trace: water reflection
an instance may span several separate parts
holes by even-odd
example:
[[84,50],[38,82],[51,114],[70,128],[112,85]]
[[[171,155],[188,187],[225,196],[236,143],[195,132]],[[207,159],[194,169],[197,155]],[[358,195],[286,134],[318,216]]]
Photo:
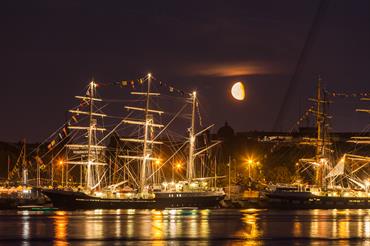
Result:
[[67,245],[67,231],[68,217],[64,211],[57,211],[55,215],[56,216],[51,217],[54,219],[54,230],[55,236],[54,234],[55,241],[55,245],[58,246],[63,246]]
[[257,222],[257,218],[258,210],[252,209],[241,210],[243,216],[241,219],[242,223],[243,221],[241,228],[235,233],[235,237],[238,239],[243,241],[243,245],[253,246],[262,244],[258,240],[261,236],[263,231],[262,230]]
[[29,212],[27,211],[23,211],[22,222],[22,236],[24,240],[23,239],[22,245],[26,246],[30,245],[28,240],[30,239],[30,233],[31,235],[30,229],[30,225],[29,218],[30,220]]
[[364,227],[364,233],[366,238],[370,238],[370,216],[366,216],[365,218]]
[[115,221],[115,237],[120,238],[121,236],[121,232],[122,228],[121,227],[121,222],[120,217],[117,213]]
[[[370,210],[345,210],[322,210],[300,211],[300,221],[295,221],[293,224],[292,236],[295,238],[306,237],[312,238],[333,240],[342,239],[370,239],[370,223]],[[304,229],[308,227],[308,232]]]
[[163,239],[164,235],[163,228],[164,230],[164,225],[162,212],[154,210],[151,214],[151,219],[152,223],[151,228],[151,233],[154,240],[156,240]]
[[[93,211],[88,211],[84,213],[87,215],[84,220],[85,237],[90,240],[104,238],[103,228],[104,228],[105,215],[103,214],[103,210],[95,210]],[[111,217],[107,217],[108,221],[111,222],[109,218]],[[109,223],[109,227],[113,224]]]
[[210,236],[209,225],[210,224],[209,220],[208,216],[209,217],[210,210],[201,210],[200,212],[201,216],[200,225],[200,232],[203,238],[208,238]]
[[16,244],[33,245],[37,242],[50,240],[56,245],[65,245],[76,242],[80,245],[92,244],[97,245],[147,244],[162,245],[174,244],[199,245],[266,245],[285,244],[286,240],[297,240],[302,244],[317,244],[345,245],[353,242],[357,243],[370,244],[370,210],[313,210],[291,211],[257,210],[250,209],[242,210],[220,210],[103,210],[66,212],[62,211],[42,213],[28,212],[20,212],[4,216],[0,221],[0,230],[4,231],[0,236],[1,240],[20,240]]

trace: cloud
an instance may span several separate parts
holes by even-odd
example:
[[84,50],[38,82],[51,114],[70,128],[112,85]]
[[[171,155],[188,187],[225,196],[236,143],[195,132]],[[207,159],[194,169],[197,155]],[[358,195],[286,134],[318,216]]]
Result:
[[229,77],[238,76],[253,75],[274,74],[282,72],[279,66],[275,66],[272,64],[268,64],[257,62],[240,62],[238,63],[213,63],[205,64],[207,63],[193,65],[189,67],[187,72],[193,75],[220,77]]

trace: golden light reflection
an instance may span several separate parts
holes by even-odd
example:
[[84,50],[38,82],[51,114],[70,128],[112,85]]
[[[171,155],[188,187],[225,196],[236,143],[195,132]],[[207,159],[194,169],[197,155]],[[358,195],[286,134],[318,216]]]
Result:
[[295,221],[293,224],[293,233],[294,237],[300,237],[303,235],[302,231],[303,233],[302,228],[302,223],[300,222]]
[[338,233],[337,229],[338,230],[337,220],[335,217],[332,224],[332,238],[337,238],[338,234]]
[[156,245],[165,245],[163,240],[165,236],[164,233],[164,229],[163,216],[162,211],[154,210],[152,210],[151,213],[151,219],[152,223],[151,230],[151,236],[155,241],[153,242],[155,246]]
[[94,209],[94,214],[97,215],[102,215],[103,214],[103,210],[101,209],[96,209],[95,211]]
[[68,217],[65,211],[57,211],[53,217],[54,221],[54,230],[55,236],[54,236],[56,240],[55,241],[55,245],[58,246],[63,246],[68,245],[67,240],[67,233]]
[[349,234],[349,222],[345,220],[343,222],[343,220],[338,222],[338,237],[341,238],[347,238]]
[[187,218],[188,224],[186,228],[186,232],[190,235],[188,236],[200,238],[203,235],[199,234],[199,232],[201,233],[203,232],[199,231],[198,224],[199,226],[199,221],[196,214],[198,212],[196,211],[189,211],[185,210],[184,209],[183,214],[187,215],[185,216],[186,220]]
[[313,209],[312,212],[313,218],[311,218],[310,231],[310,237],[315,238],[323,238],[328,237],[328,229],[329,224],[327,220],[326,221],[325,216],[327,216],[323,211],[318,209]]
[[129,209],[128,212],[128,214],[126,222],[127,223],[126,226],[126,232],[128,237],[130,238],[134,236],[134,218],[135,210],[133,209]]
[[116,215],[115,222],[115,237],[120,238],[121,236],[121,217],[118,215]]
[[27,211],[23,211],[22,214],[22,231],[23,245],[30,245],[29,241],[28,241],[30,237],[31,232],[30,231],[30,226],[29,217],[30,219],[29,212]]
[[368,216],[366,216],[364,220],[365,221],[364,224],[364,234],[363,236],[367,238],[369,238],[370,236],[370,217]]
[[244,239],[242,240],[247,240],[244,245],[259,245],[258,241],[254,241],[257,239],[262,235],[262,233],[256,222],[257,222],[257,220],[255,210],[246,209],[241,211],[244,214],[242,220],[244,227],[240,230],[236,232],[235,236]]
[[200,211],[201,216],[200,227],[200,233],[203,238],[205,237],[208,238],[210,234],[209,223],[209,218],[210,210],[206,209]]
[[310,226],[310,232],[309,236],[312,238],[324,238],[343,239],[347,239],[352,237],[357,234],[358,237],[369,238],[370,236],[370,230],[369,217],[366,210],[352,210],[348,209],[342,210],[322,210],[312,211],[312,215],[314,215],[310,220],[309,224]]
[[88,239],[97,238],[101,238],[104,236],[103,229],[104,225],[103,224],[104,222],[102,221],[103,215],[98,211],[94,210],[93,213],[86,217],[84,220],[85,234]]
[[167,214],[168,214],[169,218],[169,235],[170,237],[174,237],[176,236],[178,231],[178,227],[176,221],[176,216],[177,210],[173,209],[172,209],[170,210],[169,210]]

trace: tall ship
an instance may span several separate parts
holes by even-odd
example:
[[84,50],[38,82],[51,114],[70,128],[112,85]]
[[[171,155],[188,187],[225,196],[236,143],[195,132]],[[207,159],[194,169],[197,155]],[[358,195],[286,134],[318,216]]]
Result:
[[[292,184],[270,186],[264,194],[264,196],[259,205],[261,207],[270,208],[293,209],[329,209],[370,208],[370,181],[368,173],[370,158],[369,156],[360,155],[349,153],[344,154],[337,162],[333,156],[333,151],[328,129],[330,116],[327,113],[326,109],[329,102],[326,92],[322,87],[321,79],[318,78],[316,97],[309,100],[315,103],[311,111],[315,115],[316,121],[316,138],[305,138],[301,144],[308,144],[315,147],[315,156],[311,158],[300,159],[297,163],[297,172],[303,173],[309,170],[313,176],[313,183],[309,184],[300,180]],[[357,144],[370,144],[370,138],[366,136],[354,137],[349,141]],[[356,111],[369,113],[369,109],[361,109]],[[369,101],[369,98],[361,98],[365,101]],[[333,165],[336,161],[337,165]]]
[[[64,166],[65,174],[63,186],[41,189],[57,209],[159,209],[184,207],[199,208],[207,208],[218,207],[220,202],[225,196],[223,190],[216,187],[217,179],[216,167],[214,177],[197,177],[196,163],[198,158],[218,144],[212,143],[197,149],[197,138],[213,126],[207,127],[197,132],[196,121],[199,114],[197,92],[183,93],[186,102],[179,112],[163,124],[165,112],[157,108],[156,99],[162,95],[153,89],[153,76],[149,74],[143,78],[138,80],[142,91],[130,91],[131,96],[138,97],[133,102],[140,102],[142,106],[132,105],[125,105],[128,115],[120,119],[118,124],[109,129],[108,124],[104,125],[104,119],[110,117],[101,110],[106,106],[103,99],[98,96],[97,91],[98,84],[93,81],[88,85],[85,95],[75,97],[81,102],[78,106],[70,111],[74,120],[69,122],[65,131],[67,137],[64,147],[60,152],[65,158],[59,162]],[[188,135],[181,141],[177,140],[175,144],[169,143],[172,138],[163,136],[175,119],[186,109],[190,110],[190,125],[187,129]],[[176,169],[185,168],[186,165],[186,176],[175,180],[174,173]],[[172,171],[172,180],[162,178],[165,168]],[[119,142],[109,146],[105,144],[108,137],[114,137]],[[128,82],[124,81],[121,85],[131,85],[134,89],[134,81]],[[119,136],[119,128],[127,130],[124,136]],[[185,155],[181,162],[176,164],[175,159]],[[84,120],[77,120],[75,116],[83,116]],[[68,178],[73,172],[74,176],[73,182]],[[170,86],[171,91],[175,90]]]

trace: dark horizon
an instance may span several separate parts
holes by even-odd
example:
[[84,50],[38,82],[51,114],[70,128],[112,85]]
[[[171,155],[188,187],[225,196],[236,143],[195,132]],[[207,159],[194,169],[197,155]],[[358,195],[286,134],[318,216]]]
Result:
[[[128,2],[114,1],[102,4],[97,1],[30,2],[26,1],[5,1],[0,3],[1,23],[3,34],[0,40],[2,76],[0,99],[2,121],[0,129],[0,141],[17,142],[25,137],[31,142],[41,141],[65,122],[65,111],[74,105],[73,97],[81,92],[92,78],[104,83],[136,78],[150,72],[163,81],[169,81],[176,87],[186,90],[198,89],[206,120],[216,124],[215,131],[227,121],[236,132],[272,130],[285,97],[287,89],[315,16],[322,1],[258,1],[235,1],[228,3],[219,1],[155,2]],[[287,131],[292,127],[309,105],[308,97],[314,97],[317,77],[321,76],[328,92],[369,93],[370,77],[370,1],[328,1],[314,35],[300,74],[297,78],[295,88],[287,97],[287,105],[282,123],[282,130]],[[330,111],[333,116],[333,132],[360,132],[369,125],[369,117],[364,113],[356,113],[355,108],[367,108],[368,104],[360,101],[358,97],[335,97]],[[234,81],[243,81],[247,90],[247,101],[237,102],[230,97],[228,90]]]

